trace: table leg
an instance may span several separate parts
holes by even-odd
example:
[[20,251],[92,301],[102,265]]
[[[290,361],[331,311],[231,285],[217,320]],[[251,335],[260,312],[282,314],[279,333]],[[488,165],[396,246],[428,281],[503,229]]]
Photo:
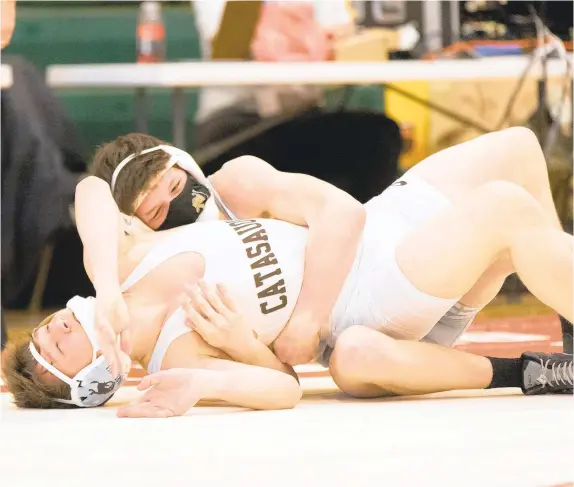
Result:
[[187,121],[186,119],[187,115],[186,98],[182,87],[176,87],[172,93],[172,136],[174,145],[182,150],[186,150],[186,135]]
[[145,88],[136,88],[135,94],[134,107],[134,116],[136,128],[136,131],[140,133],[147,133],[149,132],[148,128],[147,111],[147,94]]

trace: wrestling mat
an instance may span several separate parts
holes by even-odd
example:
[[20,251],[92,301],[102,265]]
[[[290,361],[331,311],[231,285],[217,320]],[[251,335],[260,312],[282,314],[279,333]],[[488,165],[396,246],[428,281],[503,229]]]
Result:
[[[201,404],[179,419],[116,419],[116,407],[138,396],[135,386],[144,371],[134,366],[129,386],[122,389],[103,409],[60,411],[15,410],[6,392],[0,394],[2,409],[0,449],[0,477],[2,485],[83,486],[155,486],[189,485],[269,487],[322,486],[468,486],[542,487],[574,485],[573,401],[571,396],[522,396],[519,390],[467,391],[375,400],[355,400],[340,393],[325,370],[313,364],[297,368],[306,395],[294,410],[261,412],[215,404]],[[479,319],[457,347],[493,356],[515,356],[524,350],[561,351],[559,320],[554,315]]]

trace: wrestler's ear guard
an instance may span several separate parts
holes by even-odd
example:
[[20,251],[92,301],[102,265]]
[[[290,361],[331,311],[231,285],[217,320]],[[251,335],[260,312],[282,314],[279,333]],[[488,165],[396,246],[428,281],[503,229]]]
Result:
[[[92,345],[92,361],[72,378],[68,377],[43,358],[31,340],[29,346],[30,352],[37,362],[55,376],[70,386],[70,399],[54,399],[54,401],[74,405],[78,407],[92,407],[101,406],[111,398],[122,384],[124,378],[121,374],[114,378],[111,373],[111,367],[105,360],[105,356],[96,357],[99,349],[95,333],[95,300],[91,298],[84,298],[77,296],[68,301],[66,307],[72,311],[82,326]],[[53,315],[42,322],[41,326],[45,324],[52,319]]]

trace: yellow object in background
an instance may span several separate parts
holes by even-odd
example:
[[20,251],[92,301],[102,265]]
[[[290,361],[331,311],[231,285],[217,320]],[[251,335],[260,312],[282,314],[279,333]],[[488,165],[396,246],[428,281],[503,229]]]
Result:
[[[428,108],[388,89],[384,93],[384,104],[387,115],[399,124],[404,140],[404,148],[399,163],[401,169],[406,170],[428,156],[428,143],[430,128],[430,112]],[[429,83],[417,81],[394,83],[394,85],[425,100],[429,100]]]
[[338,39],[333,40],[333,56],[335,61],[348,62],[354,62],[387,61],[389,48],[388,33],[380,29],[366,29],[361,32]]

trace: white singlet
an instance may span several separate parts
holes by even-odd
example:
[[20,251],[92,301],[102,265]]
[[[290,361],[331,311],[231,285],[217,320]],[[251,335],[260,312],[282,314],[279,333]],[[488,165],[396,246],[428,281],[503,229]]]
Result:
[[195,222],[200,222],[215,221],[219,220],[219,211],[224,215],[226,220],[236,220],[237,218],[225,204],[212,184],[209,177],[205,181],[207,187],[211,193],[211,195],[205,203],[205,207]]
[[[122,292],[127,290],[157,266],[175,255],[187,252],[194,252],[203,256],[205,268],[204,280],[210,284],[224,283],[240,310],[253,326],[261,341],[267,345],[272,343],[286,324],[295,306],[302,284],[307,228],[276,220],[254,219],[246,220],[201,222],[183,226],[149,252],[122,285]],[[160,370],[163,358],[170,344],[178,337],[191,330],[186,326],[184,312],[180,307],[164,324],[148,367],[150,373]]]
[[[323,336],[318,355],[319,361],[326,366],[337,339],[348,328],[357,325],[368,326],[397,339],[424,340],[427,335],[460,298],[442,299],[423,293],[409,282],[398,267],[395,257],[396,247],[409,232],[449,205],[448,199],[428,183],[408,173],[366,204],[367,219],[354,262],[332,311],[328,336]],[[302,285],[308,229],[278,220],[255,219],[246,220],[202,222],[185,226],[150,251],[121,287],[125,291],[155,267],[171,257],[184,252],[196,252],[205,259],[205,282],[226,284],[241,311],[247,318],[263,343],[270,345],[285,326],[295,306]],[[185,324],[185,316],[181,307],[164,324],[148,366],[149,373],[159,371],[167,349],[174,340],[190,330]],[[464,330],[459,328],[441,334],[441,339],[433,338],[433,342],[450,346]]]

